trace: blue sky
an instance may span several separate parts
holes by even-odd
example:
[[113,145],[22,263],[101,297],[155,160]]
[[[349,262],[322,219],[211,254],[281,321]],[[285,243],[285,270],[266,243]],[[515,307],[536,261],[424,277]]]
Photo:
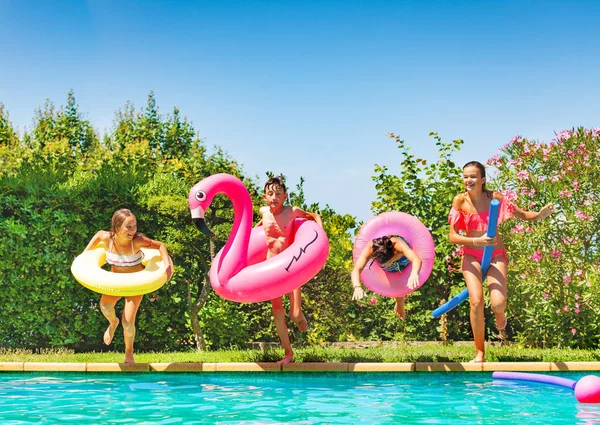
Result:
[[292,187],[304,176],[307,200],[331,205],[336,211],[368,220],[375,191],[371,178],[374,164],[389,165],[391,172],[399,172],[400,155],[393,141],[384,136],[388,131],[401,135],[417,155],[433,161],[437,156],[429,131],[436,131],[446,140],[464,138],[465,146],[455,158],[459,164],[475,159],[484,162],[516,134],[549,142],[556,131],[575,126],[600,127],[599,101],[600,97],[600,1],[262,1],[174,2],[36,1],[0,0],[0,100],[9,112],[11,121],[21,132],[30,125],[36,108],[48,99],[61,106],[72,88],[81,110],[101,133],[111,128],[115,112],[129,100],[139,109],[144,106],[149,92],[153,89],[161,113],[167,114],[176,106],[194,125],[209,146],[220,145],[244,165],[245,172],[263,179],[265,171],[283,172]]

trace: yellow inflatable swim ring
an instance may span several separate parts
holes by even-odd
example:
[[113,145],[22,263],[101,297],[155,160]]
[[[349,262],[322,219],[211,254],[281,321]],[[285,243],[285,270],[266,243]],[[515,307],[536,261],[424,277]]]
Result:
[[130,273],[115,273],[107,271],[101,268],[106,262],[106,246],[100,242],[95,248],[84,252],[75,258],[71,267],[71,271],[76,280],[85,287],[101,294],[120,296],[129,296],[147,294],[155,291],[162,287],[167,280],[166,267],[162,260],[161,254],[157,249],[141,248],[144,254],[144,259],[141,263],[146,267],[141,271]]

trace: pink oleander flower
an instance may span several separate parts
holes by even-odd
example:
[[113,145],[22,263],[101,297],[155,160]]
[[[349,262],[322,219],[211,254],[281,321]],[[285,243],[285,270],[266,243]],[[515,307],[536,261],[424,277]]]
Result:
[[372,305],[376,304],[378,301],[378,299],[374,297],[371,297],[369,301],[369,304]]
[[574,311],[577,315],[578,314],[580,313],[580,309],[579,308],[575,308]]
[[570,130],[563,130],[557,134],[556,135],[556,140],[559,142],[561,142],[570,138],[571,138],[572,134]]
[[589,281],[587,281],[586,284],[587,287],[591,287],[591,282]]
[[584,213],[578,210],[576,210],[575,215],[576,218],[582,220],[583,220],[587,219],[587,215]]
[[581,269],[577,269],[575,273],[576,276],[582,276],[584,275],[584,271]]
[[584,200],[583,204],[585,205],[583,206],[589,206],[591,205],[591,201],[589,199],[585,199],[587,200]]
[[524,273],[523,272],[520,276],[521,279],[525,280],[526,278],[526,274]]
[[513,190],[507,189],[503,194],[507,201],[511,202],[517,199],[517,193]]
[[494,154],[489,160],[488,158],[487,164],[496,167],[498,167],[502,165],[502,160],[501,162],[500,154]]
[[544,299],[548,299],[549,296],[548,293],[543,293],[543,297]]
[[567,305],[566,304],[563,308],[565,312],[568,312],[569,310],[569,306]]
[[565,285],[569,285],[571,283],[572,279],[572,277],[570,276],[568,276],[564,278],[564,283]]
[[560,249],[555,249],[557,250],[552,250],[550,255],[553,259],[558,260],[562,255],[562,251],[561,253]]
[[571,331],[573,334],[574,336],[577,332],[576,328],[572,328]]
[[594,217],[590,215],[587,217],[589,221],[593,221]]
[[556,312],[557,314],[561,314],[561,310],[559,309],[557,309]]
[[542,258],[542,253],[540,250],[536,250],[533,254],[530,255],[530,259],[535,262],[539,262]]
[[512,231],[510,232],[519,234],[521,233],[524,233],[524,228],[523,224],[519,223],[516,226],[510,230]]
[[574,180],[573,183],[573,187],[574,191],[578,191],[579,189],[579,182],[576,180]]
[[529,176],[529,174],[527,170],[522,170],[517,173],[517,178],[520,179],[527,179]]
[[362,307],[364,306],[363,303],[359,303],[359,307],[363,308]]

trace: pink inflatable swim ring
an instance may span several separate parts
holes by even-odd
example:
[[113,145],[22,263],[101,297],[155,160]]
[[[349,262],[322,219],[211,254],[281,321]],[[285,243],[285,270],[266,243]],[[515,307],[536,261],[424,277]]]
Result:
[[204,220],[204,213],[209,207],[215,195],[224,194],[230,198],[234,211],[234,220],[232,230],[226,243],[213,260],[209,274],[212,287],[218,295],[229,300],[239,302],[259,302],[274,299],[291,292],[305,283],[317,274],[325,264],[329,251],[328,239],[323,229],[313,221],[294,220],[294,241],[282,252],[266,261],[267,247],[265,234],[261,225],[252,229],[253,211],[251,198],[246,188],[238,178],[228,174],[216,174],[206,178],[195,185],[190,191],[188,200],[193,221],[204,234],[212,235]]
[[429,276],[433,268],[435,257],[434,241],[428,229],[414,216],[401,212],[385,212],[367,221],[361,228],[354,244],[353,258],[355,262],[367,244],[376,238],[384,236],[402,236],[409,244],[412,249],[422,259],[422,265],[419,274],[419,286],[411,290],[407,285],[412,268],[412,263],[400,273],[385,272],[376,261],[367,263],[360,276],[362,282],[372,291],[383,296],[396,297],[407,295],[422,286]]

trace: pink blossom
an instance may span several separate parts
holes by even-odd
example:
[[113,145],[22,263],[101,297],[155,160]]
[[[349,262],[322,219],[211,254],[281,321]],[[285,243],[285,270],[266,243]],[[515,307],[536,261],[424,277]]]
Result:
[[527,179],[529,176],[529,174],[527,170],[522,170],[517,173],[517,178],[520,179]]
[[562,255],[562,251],[561,253],[560,249],[555,249],[557,250],[552,250],[550,255],[553,259],[558,260]]
[[359,303],[359,307],[363,308],[362,307],[364,306],[363,303]]
[[505,195],[506,200],[511,202],[517,199],[517,193],[514,191],[509,189],[504,192],[504,197]]
[[574,311],[577,315],[578,314],[580,313],[580,309],[579,308],[575,308]]
[[378,298],[372,297],[371,297],[369,301],[369,304],[372,305],[376,304],[378,300],[376,299]]
[[561,314],[561,310],[559,309],[557,309],[556,312],[557,314]]
[[543,297],[544,299],[548,299],[549,296],[548,293],[543,293]]
[[520,276],[521,279],[525,280],[526,278],[526,274],[524,273],[523,272]]
[[583,204],[585,205],[583,206],[589,206],[591,205],[591,201],[589,199],[585,199],[587,200],[584,200]]
[[567,276],[564,280],[564,284],[567,285],[571,284],[572,278],[571,276]]
[[589,281],[587,281],[586,284],[587,287],[591,287],[591,282]]
[[513,233],[524,233],[524,228],[522,223],[518,223],[511,231]]
[[575,273],[576,276],[583,276],[584,272],[582,269],[577,269]]
[[539,262],[542,258],[542,253],[540,250],[536,250],[533,254],[530,255],[530,259],[535,262]]
[[580,298],[579,294],[575,294],[574,298],[576,299],[574,300],[578,300]]
[[576,328],[572,328],[571,331],[573,334],[574,336],[577,332]]
[[574,180],[573,183],[573,189],[576,191],[580,190],[579,189],[579,182],[576,180]]
[[567,305],[566,304],[563,308],[565,312],[569,311],[569,306]]
[[588,216],[584,213],[578,210],[576,210],[575,215],[575,217],[581,220],[583,220],[587,219]]

